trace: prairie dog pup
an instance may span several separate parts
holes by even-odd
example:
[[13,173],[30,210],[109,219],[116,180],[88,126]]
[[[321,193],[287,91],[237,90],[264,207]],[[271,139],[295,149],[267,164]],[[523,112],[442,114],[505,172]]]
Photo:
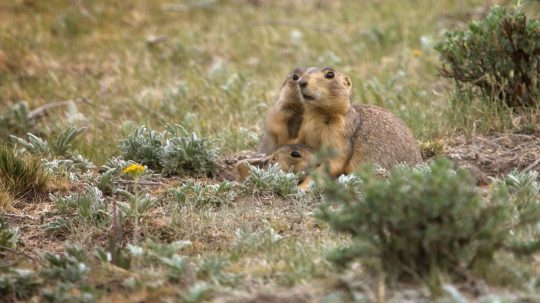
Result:
[[[324,68],[309,68],[300,79],[298,83],[300,87],[305,111],[298,137],[293,143],[305,144],[315,149],[330,148],[337,151],[337,156],[327,161],[331,177],[353,172],[363,162],[369,162],[377,164],[385,168],[390,168],[399,163],[417,164],[422,160],[417,143],[411,132],[401,120],[388,111],[378,107],[369,105],[351,105],[351,96],[352,82],[349,77],[329,67]],[[309,185],[310,181],[308,177],[301,185],[301,189],[306,189]]]
[[257,153],[266,155],[270,155],[279,147],[288,143],[291,139],[296,137],[302,121],[302,117],[304,109],[299,87],[297,82],[307,69],[301,68],[296,68],[288,75],[282,85],[279,98],[275,104],[269,109],[265,123],[265,133],[258,148]]
[[316,166],[316,160],[314,154],[314,150],[310,147],[306,145],[294,144],[287,145],[283,145],[270,155],[265,157],[253,159],[248,159],[241,161],[236,164],[235,169],[239,177],[240,182],[244,180],[249,176],[249,169],[247,164],[263,168],[276,163],[279,164],[282,170],[287,172],[300,173],[303,175],[307,175],[308,171]]

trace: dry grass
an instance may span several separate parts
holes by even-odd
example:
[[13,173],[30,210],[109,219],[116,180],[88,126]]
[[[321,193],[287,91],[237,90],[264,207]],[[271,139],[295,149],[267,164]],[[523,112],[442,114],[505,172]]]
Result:
[[10,193],[6,190],[1,187],[0,188],[0,210],[4,211],[8,211],[11,210],[12,206],[12,197]]

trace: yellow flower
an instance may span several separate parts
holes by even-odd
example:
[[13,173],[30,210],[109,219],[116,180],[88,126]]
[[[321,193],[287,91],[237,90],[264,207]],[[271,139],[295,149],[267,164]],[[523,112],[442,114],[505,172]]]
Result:
[[419,57],[423,55],[423,52],[421,50],[417,49],[414,49],[413,48],[412,53],[415,57]]
[[145,169],[144,166],[137,164],[131,164],[122,171],[127,174],[135,177],[140,175],[143,174]]

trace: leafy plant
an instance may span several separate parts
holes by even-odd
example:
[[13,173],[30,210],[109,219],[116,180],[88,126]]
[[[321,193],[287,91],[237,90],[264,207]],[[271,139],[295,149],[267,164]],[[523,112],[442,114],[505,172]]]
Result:
[[233,249],[234,255],[240,255],[258,250],[259,249],[261,250],[270,249],[283,239],[283,236],[279,235],[273,228],[267,225],[265,228],[259,231],[253,231],[251,226],[246,225],[236,230],[235,235],[235,241],[233,245]]
[[83,127],[83,128],[68,127],[56,137],[48,141],[41,138],[30,133],[27,134],[28,140],[23,139],[12,135],[11,138],[23,147],[30,153],[43,156],[47,155],[52,156],[67,156],[71,154],[74,140],[87,129]]
[[203,176],[215,174],[219,168],[218,159],[218,149],[214,146],[213,142],[206,138],[201,138],[194,133],[190,133],[180,126],[177,125],[173,126],[167,126],[166,131],[160,132],[148,129],[144,126],[138,128],[126,139],[120,141],[119,147],[122,152],[122,157],[127,160],[132,160],[146,165],[153,169],[159,169],[164,173],[169,175],[178,174],[187,174],[197,176]]
[[23,101],[14,104],[10,106],[4,111],[0,115],[0,138],[7,139],[9,135],[21,135],[25,133],[31,129],[35,124],[35,120],[30,118],[29,117],[30,110],[28,104]]
[[505,186],[508,190],[513,200],[512,204],[519,208],[523,208],[540,204],[540,185],[538,181],[539,175],[538,171],[521,172],[514,170],[497,183],[500,186]]
[[282,171],[278,164],[272,164],[267,169],[263,169],[249,165],[250,176],[244,181],[244,185],[251,187],[263,192],[271,192],[285,197],[297,192],[297,188],[298,178],[292,173],[286,173]]
[[197,205],[213,205],[218,206],[223,204],[232,202],[236,198],[237,194],[234,190],[234,182],[224,181],[218,184],[212,184],[204,185],[198,182],[188,181],[180,187],[172,190],[171,191],[176,200],[182,203],[191,203]]
[[92,287],[87,285],[87,275],[90,273],[91,269],[87,262],[87,258],[83,249],[76,245],[68,245],[64,253],[60,255],[52,253],[45,253],[44,258],[47,263],[40,273],[42,277],[49,281],[55,281],[52,288],[47,287],[40,290],[43,297],[50,301],[57,302],[94,302],[95,299],[92,293]]
[[210,279],[214,284],[223,285],[232,285],[239,279],[239,275],[225,273],[224,270],[231,263],[215,256],[210,257],[206,258],[199,264],[199,268],[197,270],[197,277],[200,279]]
[[0,246],[10,248],[15,248],[17,244],[18,240],[19,232],[17,228],[10,228],[5,220],[4,216],[0,216]]
[[19,144],[29,152],[33,154],[42,155],[47,155],[49,152],[49,147],[47,141],[33,134],[29,133],[26,135],[28,136],[28,140],[15,136],[10,136],[12,140]]
[[30,157],[24,158],[16,155],[14,150],[5,146],[0,146],[0,180],[3,184],[3,188],[15,198],[19,198],[24,196],[31,192],[36,193],[43,191],[47,185],[48,179],[48,175],[43,169],[41,163],[38,159]]
[[218,149],[214,147],[213,142],[206,138],[202,138],[193,133],[189,133],[182,127],[177,125],[173,127],[169,125],[166,130],[170,138],[166,140],[160,155],[160,163],[163,167],[162,171],[166,174],[180,174],[185,173],[197,176],[203,176],[215,174],[219,168],[218,159]]
[[45,224],[41,225],[45,232],[58,233],[63,233],[68,231],[71,224],[72,224],[72,220],[68,218],[62,217],[56,217],[49,222]]
[[127,198],[127,202],[119,202],[118,206],[122,213],[124,217],[132,218],[130,217],[139,218],[147,211],[156,203],[156,198],[148,194],[141,195],[140,193],[133,194],[124,190],[116,190],[115,193],[119,194]]
[[84,222],[91,222],[95,224],[103,224],[107,222],[110,216],[108,213],[104,198],[102,196],[102,192],[96,187],[87,187],[83,193],[72,193],[64,197],[55,195],[51,195],[51,199],[60,213],[70,216],[79,218]]
[[44,257],[48,264],[42,271],[43,276],[50,279],[57,279],[62,281],[77,282],[81,281],[89,271],[89,267],[85,263],[85,254],[82,248],[75,245],[73,245],[66,248],[66,251],[61,255],[50,253],[46,253]]
[[76,169],[87,170],[93,167],[93,164],[73,149],[73,142],[78,136],[86,130],[86,128],[81,128],[69,127],[62,131],[58,136],[45,140],[33,134],[29,133],[27,134],[28,140],[15,136],[10,136],[12,140],[24,148],[28,152],[37,156],[50,158],[57,157],[61,157],[64,159],[43,160],[50,172],[63,174],[68,173]]
[[126,139],[120,140],[119,147],[122,153],[122,157],[127,160],[132,160],[146,165],[153,169],[160,168],[160,155],[162,146],[165,141],[165,133],[147,129],[144,125],[136,129]]
[[319,218],[329,223],[335,230],[350,234],[353,238],[353,243],[347,247],[341,247],[330,256],[337,264],[344,266],[354,259],[360,257],[375,257],[379,258],[385,271],[392,277],[398,278],[408,276],[437,277],[441,273],[450,273],[460,266],[472,268],[492,262],[495,253],[502,250],[523,254],[530,253],[539,249],[537,240],[524,239],[520,241],[512,237],[510,231],[515,232],[527,226],[532,226],[540,221],[539,213],[524,209],[520,215],[521,219],[514,221],[512,209],[506,188],[502,186],[496,186],[488,197],[489,201],[485,203],[475,187],[470,173],[463,169],[453,170],[450,160],[439,158],[428,166],[417,168],[399,166],[391,170],[388,181],[375,176],[372,169],[366,168],[358,173],[359,182],[349,184],[328,180],[320,185],[324,200],[317,214]]
[[117,168],[112,168],[114,169],[109,169],[99,176],[96,186],[104,193],[107,194],[112,194],[114,190],[114,180],[121,172],[121,170]]
[[[500,180],[495,180],[494,185],[502,192],[507,192],[511,211],[511,226],[513,226],[513,237],[511,249],[517,252],[527,254],[534,252],[540,249],[540,231],[537,225],[540,215],[540,185],[538,181],[538,172],[534,171],[526,172],[519,172],[515,170]],[[527,239],[535,239],[532,241],[527,241]]]
[[56,156],[62,156],[69,155],[71,151],[73,141],[82,133],[87,129],[85,127],[79,128],[69,127],[66,129],[52,141],[51,140],[50,149],[51,153]]
[[112,194],[115,188],[114,181],[121,178],[123,170],[131,165],[136,164],[134,161],[130,160],[128,161],[124,160],[120,157],[116,157],[109,159],[105,165],[100,168],[105,171],[99,176],[96,186],[105,194]]
[[478,89],[491,100],[504,102],[509,107],[538,105],[538,98],[540,94],[540,20],[527,18],[522,6],[508,8],[500,6],[494,6],[487,17],[483,20],[470,22],[467,30],[452,30],[446,33],[444,40],[435,46],[445,64],[441,69],[441,75],[455,80],[458,88],[469,90]]
[[168,269],[168,276],[170,280],[174,282],[178,282],[187,270],[187,258],[176,254],[175,254],[170,257],[161,257],[160,260],[163,265]]
[[31,270],[18,268],[10,268],[8,272],[0,274],[0,299],[4,298],[7,302],[9,298],[15,297],[19,299],[28,299],[35,293],[36,293],[43,282],[38,276],[36,272]]
[[182,297],[182,302],[189,303],[196,303],[201,302],[209,296],[212,289],[206,283],[200,282],[194,285],[190,288],[187,291]]

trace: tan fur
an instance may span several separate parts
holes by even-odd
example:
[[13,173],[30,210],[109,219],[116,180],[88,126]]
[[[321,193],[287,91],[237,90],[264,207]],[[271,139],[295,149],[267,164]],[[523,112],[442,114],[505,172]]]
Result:
[[298,131],[301,124],[304,110],[297,81],[293,78],[294,76],[301,77],[306,70],[302,68],[296,68],[288,75],[283,84],[281,89],[279,98],[275,104],[269,109],[265,123],[265,133],[257,152],[260,154],[270,155],[279,147],[286,144],[293,138],[297,137]]
[[281,169],[287,172],[299,173],[303,175],[306,175],[310,169],[314,168],[316,164],[315,160],[314,151],[311,147],[304,145],[297,145],[291,144],[289,145],[284,145],[280,147],[274,152],[271,155],[264,157],[240,161],[236,164],[235,169],[238,176],[238,180],[241,181],[245,180],[249,175],[249,171],[248,164],[262,168],[263,168],[276,163],[280,165]]
[[[417,143],[410,131],[402,121],[391,113],[379,107],[368,105],[351,105],[350,99],[352,84],[350,78],[330,68],[324,68],[320,69],[310,68],[300,79],[299,83],[301,90],[305,110],[298,138],[292,141],[298,144],[305,144],[315,149],[330,148],[337,152],[336,157],[327,160],[330,176],[335,177],[345,173],[350,173],[357,169],[360,163],[369,162],[377,164],[384,168],[390,168],[399,163],[417,164],[422,161]],[[308,178],[301,184],[300,189],[306,189],[312,181]],[[329,72],[335,75],[331,78],[326,78]],[[321,166],[320,173],[324,172]]]

